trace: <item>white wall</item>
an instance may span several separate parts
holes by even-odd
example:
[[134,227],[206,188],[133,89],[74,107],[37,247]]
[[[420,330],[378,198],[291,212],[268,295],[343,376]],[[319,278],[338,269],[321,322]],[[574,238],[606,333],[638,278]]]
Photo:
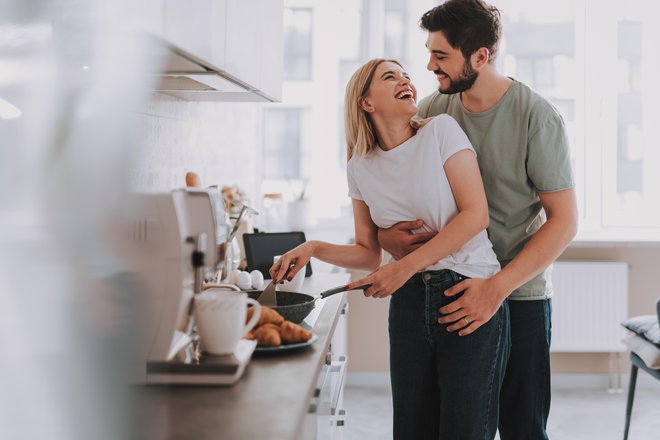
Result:
[[225,185],[238,184],[250,197],[253,204],[260,201],[259,185],[262,179],[262,115],[261,104],[256,103],[188,102],[156,92],[147,107],[138,112],[138,130],[142,139],[134,155],[129,183],[131,190],[164,190],[185,186],[185,172],[194,171],[200,175],[204,187],[214,184]]

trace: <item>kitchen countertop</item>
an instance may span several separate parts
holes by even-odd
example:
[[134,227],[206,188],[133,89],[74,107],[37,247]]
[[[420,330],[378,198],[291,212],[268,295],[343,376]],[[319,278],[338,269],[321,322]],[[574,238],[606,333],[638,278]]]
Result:
[[[345,292],[317,301],[315,309],[305,322],[313,322],[313,331],[319,338],[312,346],[296,351],[284,352],[269,356],[255,354],[240,380],[234,386],[143,386],[138,388],[137,397],[141,414],[136,418],[138,438],[155,439],[204,439],[208,438],[228,440],[271,439],[295,439],[309,407],[313,392],[317,384],[317,377],[323,365],[339,315],[346,301]],[[349,282],[349,274],[316,274],[304,280],[302,292],[317,295],[323,291]]]

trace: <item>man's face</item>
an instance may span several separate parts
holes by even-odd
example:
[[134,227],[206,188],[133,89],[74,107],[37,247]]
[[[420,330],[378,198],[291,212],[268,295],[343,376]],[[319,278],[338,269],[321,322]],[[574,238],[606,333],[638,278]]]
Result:
[[469,89],[474,83],[478,76],[478,72],[474,70],[469,60],[466,60],[460,50],[452,48],[441,30],[436,32],[429,32],[426,45],[429,51],[429,61],[427,65],[427,69],[435,73],[439,84],[438,89],[442,94],[453,94],[462,92]]

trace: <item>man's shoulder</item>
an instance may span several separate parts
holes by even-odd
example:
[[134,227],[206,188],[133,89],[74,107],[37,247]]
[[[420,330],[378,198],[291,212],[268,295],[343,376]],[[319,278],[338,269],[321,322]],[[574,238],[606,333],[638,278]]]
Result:
[[515,92],[518,97],[518,100],[524,104],[527,108],[531,117],[543,119],[550,118],[557,118],[561,119],[561,115],[554,105],[546,98],[529,86],[522,82],[514,80],[512,87],[516,87]]
[[449,104],[450,95],[443,94],[438,91],[435,91],[421,100],[418,109],[417,116],[421,118],[426,118],[435,116],[446,112]]

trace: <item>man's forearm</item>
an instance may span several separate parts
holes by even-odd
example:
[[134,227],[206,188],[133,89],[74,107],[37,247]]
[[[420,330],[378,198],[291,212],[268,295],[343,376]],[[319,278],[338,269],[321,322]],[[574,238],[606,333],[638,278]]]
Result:
[[542,271],[558,258],[576,234],[577,222],[573,219],[551,218],[538,230],[517,256],[498,273],[492,277],[498,287],[497,291],[503,300],[509,296],[512,292],[530,280]]

